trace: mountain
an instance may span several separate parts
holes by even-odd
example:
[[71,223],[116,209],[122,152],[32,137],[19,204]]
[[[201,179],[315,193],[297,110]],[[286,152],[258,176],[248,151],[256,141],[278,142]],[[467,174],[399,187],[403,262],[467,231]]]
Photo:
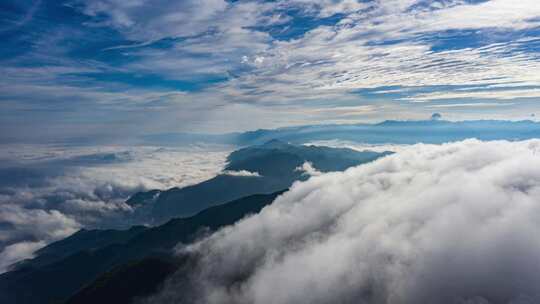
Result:
[[375,124],[322,125],[291,127],[272,130],[259,130],[240,134],[237,138],[237,143],[254,144],[266,141],[270,139],[278,139],[294,143],[304,143],[319,140],[344,140],[356,142],[375,144],[388,143],[404,144],[427,143],[441,143],[461,140],[469,138],[475,138],[483,140],[522,140],[540,136],[540,123],[528,120],[520,121],[486,120],[459,121],[455,122],[440,120],[401,121],[390,120]]
[[[79,303],[77,294],[90,298],[108,294],[108,288],[121,285],[125,293],[118,293],[118,297],[123,294],[128,297],[153,291],[179,264],[171,256],[173,248],[179,243],[190,243],[202,234],[214,231],[224,226],[233,224],[247,215],[257,213],[285,191],[281,191],[270,194],[261,194],[248,196],[225,204],[209,208],[191,217],[170,220],[166,224],[152,228],[137,227],[127,230],[83,230],[61,241],[49,245],[41,250],[42,254],[20,266],[15,270],[0,275],[0,303],[35,304],[63,303],[73,294],[72,303]],[[139,284],[148,283],[148,289],[141,289],[125,292],[126,285],[121,280],[109,279],[119,277],[132,279],[134,289]],[[139,273],[145,273],[142,281],[138,281],[130,276]],[[151,266],[160,267],[147,273],[140,270]],[[111,303],[109,302],[97,301],[92,303]],[[51,261],[50,256],[57,257]]]
[[[110,245],[117,244],[121,244],[125,243],[148,228],[141,226],[134,226],[127,230],[116,230],[112,229],[102,230],[90,230],[82,229],[68,237],[62,240],[53,243],[35,252],[37,258],[31,261],[32,266],[46,265],[63,259],[80,251],[85,250],[93,251]],[[27,265],[30,261],[26,261]]]
[[240,149],[231,153],[228,157],[228,164],[222,173],[211,179],[198,184],[182,188],[174,188],[164,191],[153,190],[148,192],[141,192],[134,195],[126,202],[131,205],[144,206],[138,209],[141,217],[154,224],[159,224],[172,217],[183,216],[188,216],[215,204],[236,199],[245,196],[258,193],[269,193],[290,187],[294,181],[308,178],[305,172],[298,169],[305,162],[310,162],[315,169],[323,172],[344,170],[350,167],[369,162],[386,155],[391,152],[381,152],[363,151],[315,146],[294,145],[277,140],[272,140],[263,144]]
[[[150,281],[133,281],[134,285],[148,283],[149,291],[156,287],[177,262],[171,259],[171,252],[178,243],[189,243],[204,234],[213,232],[221,227],[232,224],[249,214],[258,212],[285,189],[289,188],[294,181],[308,179],[308,175],[300,169],[305,162],[310,162],[315,169],[323,172],[344,170],[350,167],[369,162],[391,153],[382,153],[290,144],[279,140],[272,140],[262,144],[239,149],[229,155],[227,164],[222,174],[201,183],[183,188],[173,188],[165,191],[155,190],[135,194],[127,201],[146,222],[154,223],[155,227],[136,226],[126,230],[82,230],[65,239],[49,245],[38,251],[36,258],[19,263],[14,270],[0,275],[0,303],[18,303],[22,304],[45,303],[61,303],[80,290],[86,299],[109,294],[101,285],[110,288],[112,284],[123,290],[125,279],[151,265],[159,265],[161,270],[153,273]],[[137,293],[125,292],[125,296],[133,296]]]
[[168,259],[151,257],[120,266],[106,273],[68,299],[64,304],[127,304],[131,303],[134,299],[150,295],[158,291],[165,279],[179,269],[181,263],[171,258]]
[[312,125],[271,129],[263,129],[241,133],[232,133],[212,136],[197,134],[177,136],[170,134],[154,135],[143,140],[149,140],[148,143],[154,143],[153,138],[159,138],[161,142],[165,142],[169,145],[181,145],[198,142],[231,144],[238,145],[249,145],[260,144],[273,139],[299,144],[320,140],[344,140],[362,143],[376,144],[387,143],[405,144],[424,143],[440,143],[461,140],[474,137],[483,140],[521,140],[540,137],[540,123],[528,120],[518,121],[490,120],[453,121],[436,120],[402,121],[389,120],[375,124],[342,124]]

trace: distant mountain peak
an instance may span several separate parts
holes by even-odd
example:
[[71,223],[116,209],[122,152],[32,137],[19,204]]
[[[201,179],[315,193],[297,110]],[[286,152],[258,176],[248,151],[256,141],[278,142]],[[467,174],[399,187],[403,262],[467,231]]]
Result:
[[265,148],[281,148],[290,146],[290,144],[281,140],[277,139],[272,139],[261,145],[261,146]]

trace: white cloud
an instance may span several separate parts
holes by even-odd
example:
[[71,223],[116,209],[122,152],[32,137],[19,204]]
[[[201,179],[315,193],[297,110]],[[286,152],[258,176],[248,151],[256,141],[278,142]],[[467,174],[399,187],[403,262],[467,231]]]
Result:
[[345,148],[352,149],[358,151],[371,151],[381,153],[388,151],[393,152],[400,152],[406,149],[409,149],[414,146],[403,144],[394,144],[390,143],[384,144],[376,144],[360,143],[351,141],[339,140],[320,140],[316,141],[312,141],[305,144],[306,145],[324,146],[328,147],[341,148]]
[[7,246],[4,250],[0,252],[0,274],[9,270],[9,266],[21,260],[31,258],[33,257],[33,252],[45,246],[47,244],[42,241],[36,242],[22,242]]
[[538,259],[540,244],[536,233],[540,227],[537,219],[540,214],[540,140],[519,142],[467,140],[438,146],[419,144],[388,157],[338,173],[324,174],[296,184],[261,213],[244,220],[194,244],[180,249],[183,253],[192,253],[200,259],[197,267],[190,271],[194,294],[188,294],[172,280],[162,293],[150,299],[150,303],[171,302],[186,296],[201,303],[401,303],[537,303],[540,299],[537,289],[540,279]]
[[441,92],[420,94],[414,95],[411,97],[403,98],[403,100],[407,100],[413,102],[423,102],[442,99],[484,99],[507,100],[522,98],[536,98],[540,97],[540,89],[512,89],[514,90],[498,91],[494,90],[490,91],[475,91],[469,92],[465,91],[455,92]]
[[[301,39],[289,42],[278,43],[265,57],[265,63],[253,75],[230,82],[224,89],[235,97],[256,98],[261,102],[275,102],[277,94],[279,100],[290,100],[335,98],[344,99],[344,95],[353,90],[392,86],[415,87],[429,86],[490,85],[497,85],[503,82],[514,82],[522,84],[540,84],[540,78],[533,72],[539,64],[535,54],[520,52],[530,41],[526,39],[503,43],[497,43],[478,48],[466,48],[457,50],[433,52],[430,44],[410,41],[387,45],[370,45],[373,35],[364,35],[365,28],[361,24],[350,27],[333,28],[329,27],[315,29]],[[502,89],[489,92],[490,96],[500,99],[511,99],[525,97],[538,97],[534,90],[520,91]],[[471,93],[471,98],[482,98]],[[417,96],[428,100],[429,96]],[[445,95],[447,89],[441,89]],[[270,92],[262,96],[261,92]],[[243,90],[246,85],[250,90]],[[409,99],[415,99],[414,95]]]
[[370,4],[361,2],[356,0],[291,0],[287,1],[277,1],[276,5],[280,8],[288,7],[291,8],[301,8],[305,13],[310,14],[314,14],[320,17],[329,17],[335,14],[348,14],[356,12],[366,8],[370,6]]
[[252,172],[245,170],[236,171],[232,170],[225,170],[220,173],[224,175],[243,177],[261,177],[261,175],[257,172]]
[[295,171],[298,171],[303,172],[303,175],[314,176],[318,176],[322,174],[323,173],[319,171],[315,168],[314,168],[312,163],[310,162],[304,162],[303,164],[295,169]]
[[425,19],[423,15],[417,16],[427,26],[426,31],[433,30],[464,29],[470,28],[475,29],[490,27],[508,28],[515,29],[531,28],[540,25],[540,21],[533,19],[540,16],[540,8],[535,0],[524,0],[517,2],[509,0],[492,0],[477,4],[471,4],[459,5],[446,9],[436,11]]
[[19,237],[23,237],[29,234],[38,239],[54,240],[66,237],[76,231],[80,228],[80,224],[60,212],[56,210],[25,209],[23,206],[11,205],[2,204],[0,211],[0,220],[3,224],[15,227],[16,228],[9,231],[1,231],[0,236],[0,241],[8,241]]
[[213,177],[221,171],[226,162],[226,157],[230,151],[228,147],[217,146],[182,148],[162,148],[146,146],[135,147],[131,146],[68,147],[52,145],[11,145],[2,147],[0,154],[1,163],[0,168],[0,271],[14,262],[31,256],[32,249],[66,237],[81,228],[125,228],[135,224],[145,224],[147,219],[135,213],[137,209],[124,202],[135,192],[153,189],[166,189],[194,184]]
[[[388,1],[375,3],[373,13],[352,13],[335,26],[320,26],[308,32],[305,36],[289,42],[275,42],[272,48],[264,53],[266,61],[254,73],[233,81],[220,90],[231,93],[231,98],[242,98],[264,102],[276,102],[276,100],[345,99],[344,95],[353,90],[391,86],[416,87],[429,86],[468,85],[475,84],[486,86],[512,81],[521,84],[540,84],[540,80],[534,72],[539,63],[535,52],[522,51],[537,38],[531,37],[454,50],[434,52],[432,46],[441,41],[435,38],[439,31],[475,29],[492,29],[516,31],[537,26],[532,17],[540,16],[535,1],[526,1],[517,5],[505,0],[487,2],[480,4],[465,4],[461,1],[450,1],[448,5],[433,9],[417,11],[409,9],[418,1]],[[520,92],[505,90],[489,92],[489,97],[470,95],[469,98],[486,98],[509,99],[538,97],[534,91]],[[387,40],[396,40],[390,44],[372,44]],[[416,38],[425,38],[432,42],[417,41]],[[419,100],[411,95],[410,100]]]
[[206,32],[212,24],[211,22],[214,18],[218,18],[227,8],[227,2],[223,0],[183,1],[173,3],[166,1],[150,2],[138,0],[130,1],[106,0],[91,0],[89,1],[79,1],[84,4],[83,12],[90,16],[96,16],[105,15],[109,17],[106,21],[96,24],[110,26],[115,28],[122,32],[128,37],[135,40],[157,40],[165,37],[190,36]]
[[[539,9],[534,0],[523,1],[518,4],[507,0],[495,0],[472,4],[460,1],[425,3],[414,0],[377,1],[370,3],[360,3],[356,1],[322,1],[301,0],[291,2],[279,1],[268,3],[250,1],[224,5],[213,4],[202,7],[182,3],[199,13],[194,16],[176,19],[166,17],[181,9],[175,5],[150,7],[145,4],[114,6],[123,14],[134,15],[143,20],[158,20],[173,31],[180,31],[187,27],[179,26],[174,22],[188,23],[204,19],[206,24],[197,24],[200,33],[213,26],[217,32],[183,41],[170,50],[139,52],[143,60],[132,65],[133,70],[159,71],[169,77],[182,79],[204,74],[234,75],[230,81],[209,92],[219,98],[227,97],[227,101],[274,102],[337,98],[343,99],[350,90],[391,86],[423,86],[473,84],[485,86],[507,81],[526,84],[540,84],[536,69],[538,59],[534,52],[519,51],[538,37],[529,37],[449,51],[433,52],[430,48],[439,41],[436,37],[440,31],[473,29],[480,30],[504,30],[517,31],[538,26]],[[313,14],[324,17],[339,13],[346,15],[336,26],[318,26],[292,41],[275,41],[267,34],[251,28],[257,26],[282,23],[283,18],[267,18],[287,9],[298,8],[306,14]],[[154,31],[153,21],[142,22],[141,28],[148,33],[142,36],[151,36]],[[511,96],[511,92],[502,90],[491,94],[498,96]],[[373,44],[393,39],[392,44]],[[179,34],[162,31],[166,37]],[[242,70],[242,64],[249,65],[250,69]],[[198,59],[188,54],[198,54]],[[428,38],[424,42],[416,38]]]
[[478,107],[476,108],[489,107],[501,107],[514,105],[514,103],[493,103],[480,102],[476,103],[456,103],[444,104],[430,105],[427,107],[432,108],[471,108]]

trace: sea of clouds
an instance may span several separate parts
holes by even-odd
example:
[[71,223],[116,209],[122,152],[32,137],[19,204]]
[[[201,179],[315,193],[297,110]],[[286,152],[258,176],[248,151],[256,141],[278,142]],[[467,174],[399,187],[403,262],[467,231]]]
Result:
[[184,148],[163,148],[147,146],[118,146],[82,147],[43,145],[10,145],[2,147],[0,154],[0,272],[6,271],[8,266],[22,259],[32,257],[33,252],[51,242],[64,238],[82,228],[124,228],[136,224],[145,224],[144,219],[133,217],[136,208],[124,203],[129,196],[139,191],[185,186],[205,180],[214,176],[222,170],[231,147],[219,146],[192,146]]
[[376,161],[341,172],[322,174],[294,184],[291,189],[258,214],[247,218],[191,245],[178,247],[178,253],[194,257],[196,261],[189,272],[180,271],[171,278],[160,293],[148,299],[148,303],[311,303],[383,303],[387,304],[446,303],[476,304],[497,303],[540,303],[540,237],[540,139],[520,142],[466,140],[461,142],[438,145],[417,144]]

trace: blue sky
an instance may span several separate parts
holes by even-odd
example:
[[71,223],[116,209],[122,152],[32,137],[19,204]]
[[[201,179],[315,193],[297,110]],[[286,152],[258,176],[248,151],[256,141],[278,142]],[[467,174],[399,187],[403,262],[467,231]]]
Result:
[[388,119],[423,119],[438,111],[446,119],[533,119],[540,107],[540,6],[536,0],[446,0],[442,1],[408,0],[362,1],[349,0],[235,1],[211,0],[158,1],[133,0],[7,1],[0,3],[0,78],[0,142],[74,141],[95,138],[113,141],[148,133],[169,132],[223,132],[303,124],[367,122]]

